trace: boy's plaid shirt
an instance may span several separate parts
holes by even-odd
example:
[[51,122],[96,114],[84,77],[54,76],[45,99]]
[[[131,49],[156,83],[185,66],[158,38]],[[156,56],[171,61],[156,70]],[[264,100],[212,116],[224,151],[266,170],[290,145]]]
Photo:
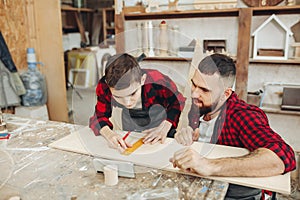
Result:
[[[152,105],[158,104],[164,107],[166,111],[167,116],[167,120],[172,124],[172,128],[176,128],[178,124],[179,118],[184,106],[185,99],[182,95],[178,90],[174,82],[168,77],[156,70],[144,69],[142,70],[147,76],[145,83],[142,87],[142,94],[141,96],[143,109],[149,110]],[[112,113],[112,107],[117,106],[123,108],[125,108],[116,102],[112,96],[111,92],[108,86],[105,81],[105,77],[102,77],[99,81],[96,90],[97,99],[97,103],[95,107],[95,111],[94,115],[90,119],[89,127],[94,131],[95,135],[99,135],[99,130],[106,125],[113,129],[113,126],[109,119]]]

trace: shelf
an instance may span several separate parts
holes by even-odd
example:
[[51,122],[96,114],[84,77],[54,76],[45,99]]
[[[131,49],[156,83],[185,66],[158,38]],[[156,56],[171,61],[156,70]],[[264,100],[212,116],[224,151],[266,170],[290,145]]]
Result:
[[[116,27],[116,32],[121,32],[125,31],[125,21],[144,20],[155,20],[178,19],[201,18],[201,17],[208,18],[214,18],[227,17],[231,20],[232,18],[238,21],[237,27],[238,31],[237,44],[237,56],[235,60],[236,61],[237,69],[236,92],[241,99],[246,100],[247,96],[247,91],[248,73],[249,63],[277,64],[280,65],[299,65],[300,61],[295,59],[283,60],[249,60],[251,35],[251,23],[253,19],[253,16],[279,14],[300,14],[300,5],[293,6],[280,6],[258,7],[228,8],[230,9],[201,10],[168,11],[145,13],[126,13],[115,15],[117,16],[115,24],[121,25]],[[178,58],[172,57],[149,57],[144,60],[161,61],[186,61],[191,59]],[[123,38],[117,39],[116,46],[117,52],[121,52],[125,50],[125,42]]]
[[234,8],[230,9],[210,10],[196,10],[176,11],[157,12],[147,13],[128,13],[124,15],[125,19],[125,20],[129,20],[158,19],[168,19],[175,18],[173,19],[180,18],[186,18],[207,17],[237,17],[239,13],[239,9],[237,8]]
[[[287,64],[296,65],[300,65],[300,60],[291,59],[285,60],[256,60],[250,59],[249,62],[252,63],[272,64]],[[147,57],[143,59],[145,60],[149,60],[166,61],[190,61],[193,59],[191,58],[173,57],[172,56],[168,57],[161,57],[157,56],[155,57]],[[235,61],[233,62],[236,62],[236,58],[231,58]]]
[[191,58],[174,57],[170,57],[172,56],[168,57],[160,57],[156,56],[158,57],[146,57],[142,60],[155,61],[184,61],[189,62],[193,59]]
[[80,12],[94,12],[94,10],[93,9],[85,8],[77,8],[69,6],[62,6],[61,9],[61,11],[66,11],[75,12],[73,11]]
[[300,12],[300,5],[297,5],[293,6],[276,6],[262,7],[258,7],[252,8],[253,10],[253,16],[264,15],[281,14],[299,14]]
[[[90,20],[92,16],[94,11],[93,9],[85,8],[77,8],[70,6],[66,5],[62,5],[61,8],[62,17],[64,14],[65,18],[65,19],[62,19],[63,23],[62,22],[63,27],[62,27],[66,32],[79,31],[81,36],[81,40],[83,43],[87,43],[88,40],[86,35],[85,33],[86,29],[90,34],[92,30],[91,27],[92,27],[91,20]],[[82,15],[85,16],[86,19],[86,23],[84,24],[83,22]],[[74,29],[75,25],[76,26],[78,30]],[[72,24],[67,24],[67,23],[71,23]],[[90,39],[91,42],[91,36],[89,39]],[[67,20],[68,17],[69,20]]]
[[280,60],[256,60],[250,59],[249,62],[251,63],[255,63],[270,64],[286,64],[299,65],[300,63],[300,59],[296,59]]
[[[175,11],[156,12],[148,13],[128,13],[124,14],[125,20],[138,20],[161,19],[168,19],[185,18],[208,17],[237,17],[239,14],[239,9],[241,8],[230,8],[232,9],[206,10],[197,10]],[[260,15],[283,14],[299,14],[300,12],[300,5],[297,5],[293,6],[277,6],[261,7],[257,7],[251,8],[253,11],[253,16]]]
[[294,111],[290,110],[292,111],[286,110],[281,110],[280,105],[269,105],[261,107],[260,107],[264,112],[269,113],[279,114],[292,115],[300,116],[300,111]]
[[[115,28],[113,24],[115,20],[114,19],[114,8],[103,8],[102,11],[102,15],[103,31],[103,35],[104,45],[106,45],[111,42],[107,39],[108,37],[108,35],[114,35],[115,33]],[[115,42],[113,41],[112,41],[113,43]]]

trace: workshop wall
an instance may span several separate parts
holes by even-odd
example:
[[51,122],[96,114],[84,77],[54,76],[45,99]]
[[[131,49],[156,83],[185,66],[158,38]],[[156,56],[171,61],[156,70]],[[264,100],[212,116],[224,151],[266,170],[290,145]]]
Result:
[[26,49],[28,46],[28,38],[26,33],[28,32],[28,28],[26,20],[26,8],[25,4],[26,4],[25,0],[21,0],[17,1],[0,1],[0,31],[1,31],[9,49],[12,57],[15,64],[18,69],[22,69],[27,68],[26,59]]
[[0,26],[7,43],[13,59],[20,73],[27,68],[26,50],[28,47],[32,47],[36,50],[37,60],[43,62],[44,66],[39,69],[46,78],[47,90],[48,95],[47,106],[50,120],[59,121],[68,121],[68,110],[66,96],[65,79],[63,59],[62,37],[60,7],[60,0],[21,0],[17,1],[9,0],[4,1],[0,1]]

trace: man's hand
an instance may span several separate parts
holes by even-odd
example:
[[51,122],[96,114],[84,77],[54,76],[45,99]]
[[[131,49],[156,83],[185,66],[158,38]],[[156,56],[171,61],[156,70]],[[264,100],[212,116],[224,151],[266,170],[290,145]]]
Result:
[[161,141],[161,143],[165,143],[164,142],[167,136],[167,134],[172,126],[173,125],[169,122],[165,120],[157,127],[146,130],[145,130],[141,133],[147,134],[143,141],[145,144],[149,143],[154,144],[159,141]]
[[202,156],[197,152],[191,148],[185,148],[176,152],[172,158],[171,157],[169,161],[173,163],[173,167],[177,167],[183,170],[190,172],[198,173],[199,175],[208,176],[212,175],[213,171],[213,166],[211,166],[211,164],[210,160]]
[[187,146],[192,145],[193,141],[197,141],[199,137],[199,128],[198,128],[194,130],[189,126],[187,128],[183,128],[178,132],[176,133],[174,137],[178,143]]
[[122,153],[124,151],[129,147],[133,146],[127,142],[124,140],[123,140],[121,136],[110,129],[110,128],[106,126],[101,129],[101,133],[108,142],[109,147],[116,149],[120,152]]

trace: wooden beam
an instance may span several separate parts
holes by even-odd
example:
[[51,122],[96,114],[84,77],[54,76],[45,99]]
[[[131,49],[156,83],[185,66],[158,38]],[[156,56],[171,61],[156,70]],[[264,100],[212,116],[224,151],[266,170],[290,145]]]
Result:
[[244,9],[239,9],[239,25],[237,54],[237,59],[236,64],[237,68],[236,75],[237,73],[236,80],[236,92],[240,99],[247,100],[247,95],[248,75],[249,55],[250,49],[251,29],[252,13],[252,9],[250,8],[242,8]]
[[[33,46],[37,46],[36,54],[38,55],[38,61],[43,62],[45,66],[40,68],[40,71],[45,75],[46,79],[48,97],[47,104],[48,111],[50,120],[68,122],[68,108],[67,101],[65,76],[64,61],[64,55],[62,43],[62,30],[61,17],[60,0],[54,0],[51,1],[47,0],[33,0],[34,4],[35,20],[34,20],[36,29],[35,30],[36,44],[30,44]],[[29,27],[31,27],[30,20],[29,22]]]
[[123,13],[119,13],[121,14],[115,14],[115,34],[116,52],[119,53],[123,53],[125,50],[125,46],[124,25],[125,22]]
[[76,21],[81,37],[81,41],[86,44],[87,42],[87,41],[85,33],[85,28],[84,28],[80,13],[78,12],[74,12],[74,14]]

